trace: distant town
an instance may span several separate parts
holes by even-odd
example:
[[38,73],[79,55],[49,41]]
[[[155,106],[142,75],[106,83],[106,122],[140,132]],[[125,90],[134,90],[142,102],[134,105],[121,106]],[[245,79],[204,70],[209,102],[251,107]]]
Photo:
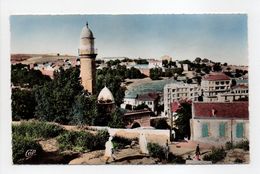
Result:
[[108,57],[96,58],[98,52],[94,45],[94,33],[88,23],[83,28],[80,34],[80,47],[77,55],[65,55],[61,53],[49,54],[11,54],[11,67],[13,152],[13,164],[20,164],[215,164],[249,163],[249,115],[248,106],[249,94],[247,65],[230,65],[226,62],[213,62],[211,58],[195,57],[185,60],[179,60],[172,55],[164,55],[155,58],[129,57]]

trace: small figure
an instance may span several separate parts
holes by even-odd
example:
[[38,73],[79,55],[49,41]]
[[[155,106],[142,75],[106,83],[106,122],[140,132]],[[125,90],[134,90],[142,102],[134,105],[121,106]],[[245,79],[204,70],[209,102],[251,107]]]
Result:
[[200,160],[200,148],[198,143],[196,149],[195,154],[196,160]]
[[140,149],[142,154],[149,154],[147,147],[147,141],[144,133],[141,133],[139,137],[139,141]]
[[187,156],[186,160],[192,160],[191,156],[189,154],[188,157]]
[[113,137],[111,136],[110,136],[108,141],[106,142],[105,147],[105,152],[104,156],[106,157],[106,163],[107,163],[109,159],[115,160],[114,155],[114,147],[112,141]]

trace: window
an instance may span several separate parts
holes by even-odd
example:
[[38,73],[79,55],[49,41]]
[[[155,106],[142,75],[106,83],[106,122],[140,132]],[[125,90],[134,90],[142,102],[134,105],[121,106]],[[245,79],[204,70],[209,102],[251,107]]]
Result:
[[243,123],[237,123],[236,128],[236,137],[239,138],[243,138],[244,132],[244,127]]
[[175,89],[172,89],[172,92],[175,92]]
[[219,82],[216,82],[216,85],[219,85]]
[[208,137],[208,124],[202,124],[202,137]]
[[226,84],[229,84],[229,81],[226,81]]
[[220,123],[219,126],[219,137],[225,137],[225,132],[226,124],[224,123]]
[[221,85],[224,85],[224,81],[221,81]]

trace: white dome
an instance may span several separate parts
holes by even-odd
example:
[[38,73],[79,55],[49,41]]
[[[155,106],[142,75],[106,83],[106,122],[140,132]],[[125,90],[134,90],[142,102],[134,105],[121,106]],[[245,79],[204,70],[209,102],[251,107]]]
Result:
[[110,90],[106,87],[104,87],[100,92],[98,96],[98,102],[103,103],[114,103],[114,99],[113,95]]
[[86,26],[83,27],[81,33],[80,37],[81,39],[84,38],[89,38],[93,39],[94,38],[93,35],[92,31],[89,29],[88,24],[87,22]]

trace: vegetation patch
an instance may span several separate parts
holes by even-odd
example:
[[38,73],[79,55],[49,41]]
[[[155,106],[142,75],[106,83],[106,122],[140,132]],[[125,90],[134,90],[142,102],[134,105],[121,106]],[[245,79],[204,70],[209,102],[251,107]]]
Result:
[[12,130],[13,136],[16,135],[18,135],[24,137],[29,137],[33,139],[44,138],[52,138],[57,136],[65,131],[61,126],[56,125],[44,122],[38,121],[31,121],[29,122],[22,122],[18,125],[12,125]]
[[106,131],[97,131],[99,132],[95,135],[91,133],[83,131],[69,131],[71,132],[66,132],[58,137],[57,140],[59,144],[59,148],[62,150],[70,150],[78,152],[90,151],[94,150],[98,150],[105,149],[105,144],[108,139],[109,135],[110,134]]
[[247,140],[242,140],[242,141],[235,143],[237,144],[233,144],[229,141],[230,142],[226,142],[225,147],[226,150],[230,150],[236,148],[242,149],[246,151],[250,150],[249,149],[249,141]]
[[132,138],[134,139],[127,138],[120,136],[114,136],[112,140],[113,144],[115,149],[121,149],[125,148],[125,146],[131,145],[132,141],[136,141],[137,143],[138,139],[139,138]]
[[19,134],[14,134],[12,138],[12,142],[13,162],[15,164],[23,164],[30,163],[31,160],[34,160],[39,157],[43,150],[39,143],[38,143],[32,138],[27,136],[17,135]]
[[207,155],[203,156],[203,160],[206,161],[212,161],[212,163],[217,163],[217,162],[222,160],[226,157],[226,153],[224,149],[222,148],[217,148],[213,147],[210,154],[205,154]]

